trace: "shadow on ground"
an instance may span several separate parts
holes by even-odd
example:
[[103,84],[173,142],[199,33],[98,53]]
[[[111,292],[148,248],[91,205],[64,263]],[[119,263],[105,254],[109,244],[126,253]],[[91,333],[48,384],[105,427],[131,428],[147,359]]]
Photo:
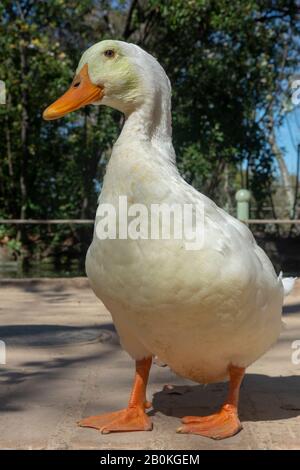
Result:
[[297,303],[293,304],[287,305],[283,307],[283,315],[292,314],[299,314],[300,310],[300,303]]
[[[300,416],[300,376],[272,377],[260,374],[248,374],[245,379],[241,389],[240,412],[240,416],[243,421],[268,421],[288,419],[294,417]],[[152,414],[160,412],[168,416],[175,416],[181,418],[187,415],[203,416],[216,412],[221,405],[226,396],[227,385],[222,383],[205,386],[201,385],[176,387],[170,391],[163,390],[155,394],[153,398],[153,409]]]
[[[27,347],[40,348],[57,353],[57,357],[53,357],[46,359],[28,360],[20,363],[18,369],[6,368],[1,371],[1,383],[7,387],[1,391],[0,412],[17,411],[24,409],[24,397],[32,396],[32,401],[41,391],[38,384],[45,383],[45,388],[43,393],[47,393],[47,389],[56,386],[54,381],[58,378],[72,378],[73,371],[77,368],[86,368],[99,366],[99,381],[101,381],[101,366],[112,363],[118,378],[118,384],[120,391],[126,399],[130,389],[134,366],[131,361],[126,359],[121,366],[112,362],[113,354],[120,351],[119,340],[115,329],[111,321],[101,325],[90,325],[78,326],[41,324],[27,325],[9,325],[0,327],[0,337],[6,342],[8,350],[12,346],[22,349]],[[271,377],[263,374],[247,374],[244,381],[241,392],[240,414],[242,421],[267,421],[282,420],[300,416],[300,376],[293,375],[289,376]],[[175,386],[171,391],[162,390],[154,394],[152,401],[153,409],[149,414],[154,415],[159,412],[167,416],[172,416],[180,418],[186,415],[207,415],[215,412],[222,403],[226,394],[227,384],[215,384],[207,386],[195,385]],[[153,380],[158,385],[166,383],[162,371],[153,366]],[[76,346],[75,354],[60,356],[60,351],[67,346]],[[128,370],[123,379],[118,372],[118,366]],[[285,306],[286,313],[294,313],[293,306]],[[86,344],[96,346],[92,351],[83,349]]]
[[0,326],[0,338],[6,343],[7,347],[14,346],[35,347],[66,346],[70,344],[93,341],[103,343],[108,343],[118,345],[119,341],[114,325],[110,322],[102,325],[93,325],[75,326],[63,325],[41,324],[24,325],[22,324]]
[[[99,371],[101,375],[101,365],[110,361],[111,356],[120,349],[119,338],[111,321],[101,325],[91,325],[77,326],[44,324],[22,325],[8,325],[0,327],[0,338],[5,341],[8,360],[6,366],[1,366],[0,385],[0,412],[27,410],[28,406],[25,401],[30,397],[32,404],[37,396],[41,400],[43,393],[47,394],[51,389],[55,390],[56,380],[65,379],[73,380],[73,375],[76,368],[80,369],[99,366]],[[10,353],[17,350],[24,351],[24,361],[18,361],[18,367],[10,367]],[[25,360],[27,350],[31,350],[32,360]],[[45,386],[41,392],[41,384]]]

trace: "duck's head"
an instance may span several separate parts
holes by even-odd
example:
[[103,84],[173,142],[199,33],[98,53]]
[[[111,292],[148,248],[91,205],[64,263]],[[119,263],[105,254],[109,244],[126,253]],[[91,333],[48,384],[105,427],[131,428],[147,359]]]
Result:
[[152,56],[136,45],[114,40],[104,40],[94,45],[84,52],[81,58],[73,81],[67,92],[47,108],[43,114],[44,119],[51,120],[59,118],[88,104],[105,105],[116,108],[127,115],[147,101],[154,101],[157,94],[161,98],[162,93],[170,96],[170,88],[169,81],[163,69]]

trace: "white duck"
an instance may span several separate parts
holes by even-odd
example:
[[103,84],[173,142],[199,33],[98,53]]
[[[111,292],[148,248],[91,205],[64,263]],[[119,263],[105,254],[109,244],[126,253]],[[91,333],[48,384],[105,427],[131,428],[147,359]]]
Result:
[[[277,339],[281,330],[281,318],[284,290],[282,280],[277,277],[270,261],[262,249],[258,247],[251,233],[245,225],[229,215],[183,180],[176,167],[171,132],[171,90],[169,81],[163,69],[153,57],[136,45],[108,39],[94,45],[83,54],[70,90],[44,111],[44,118],[49,120],[58,118],[89,103],[108,105],[124,113],[126,120],[121,133],[113,148],[99,200],[99,209],[107,202],[118,208],[119,196],[127,196],[129,204],[140,203],[149,208],[151,204],[203,204],[204,218],[196,228],[204,233],[203,247],[195,251],[187,250],[183,239],[98,239],[96,231],[86,259],[86,270],[94,291],[110,311],[124,348],[136,362],[136,374],[128,407],[124,410],[84,419],[78,424],[98,429],[105,433],[116,431],[151,430],[153,425],[144,410],[150,405],[146,401],[146,386],[153,355],[169,365],[177,374],[200,383],[210,383],[229,379],[229,395],[220,411],[208,417],[189,416],[182,419],[183,424],[177,431],[181,433],[194,433],[213,438],[223,438],[234,435],[241,429],[238,413],[239,390],[246,368],[267,351]],[[96,223],[101,219],[98,214]]]

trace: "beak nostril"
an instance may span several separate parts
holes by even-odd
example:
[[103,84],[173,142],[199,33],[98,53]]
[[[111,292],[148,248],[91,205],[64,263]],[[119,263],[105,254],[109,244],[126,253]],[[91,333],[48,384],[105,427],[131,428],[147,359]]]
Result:
[[87,63],[78,74],[73,79],[69,89],[51,105],[44,111],[44,119],[51,120],[59,118],[84,106],[101,100],[104,95],[104,87],[93,84],[90,79],[88,73]]

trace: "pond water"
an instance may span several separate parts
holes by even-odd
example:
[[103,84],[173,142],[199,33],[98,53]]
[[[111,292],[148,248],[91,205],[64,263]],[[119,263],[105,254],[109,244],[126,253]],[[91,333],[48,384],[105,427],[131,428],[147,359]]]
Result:
[[[85,269],[85,256],[86,250],[82,250],[80,254],[67,253],[62,256],[54,256],[38,261],[25,262],[17,261],[13,261],[7,257],[0,256],[0,278],[39,278],[48,277],[52,278],[59,277],[69,277],[86,276]],[[264,236],[256,236],[258,244],[268,253],[277,273],[281,271],[287,276],[299,276],[300,272],[300,237],[288,238],[289,239],[268,237]]]
[[45,277],[49,278],[64,277],[71,277],[86,276],[84,264],[75,259],[73,262],[63,264],[50,262],[34,262],[24,266],[21,263],[13,261],[0,263],[0,279],[9,278],[41,278]]

